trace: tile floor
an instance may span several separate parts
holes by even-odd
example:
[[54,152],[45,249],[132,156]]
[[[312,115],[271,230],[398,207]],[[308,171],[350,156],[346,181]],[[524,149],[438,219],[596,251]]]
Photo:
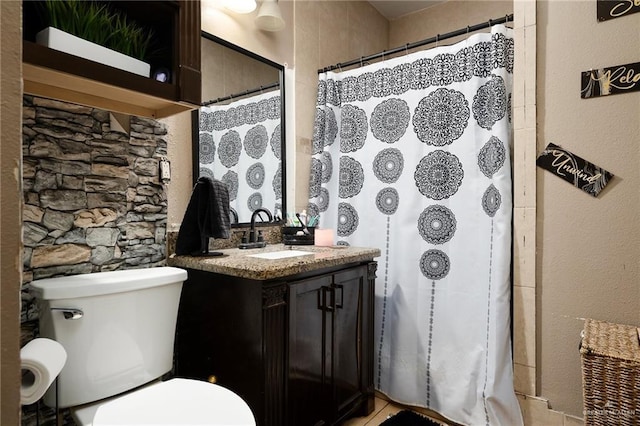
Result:
[[341,425],[344,426],[377,426],[379,425],[390,416],[399,412],[405,409],[411,409],[420,414],[425,415],[444,426],[455,426],[455,423],[445,423],[445,419],[439,418],[436,413],[428,413],[426,409],[404,406],[384,399],[377,396],[376,395],[374,408],[373,412],[367,417],[356,417],[348,420]]

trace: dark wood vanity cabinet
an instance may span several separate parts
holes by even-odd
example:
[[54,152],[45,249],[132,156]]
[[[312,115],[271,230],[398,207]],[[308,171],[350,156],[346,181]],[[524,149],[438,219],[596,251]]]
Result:
[[175,376],[208,380],[214,375],[217,383],[229,388],[241,396],[253,410],[258,426],[313,426],[338,424],[350,416],[369,414],[373,409],[373,317],[376,262],[365,262],[276,280],[257,281],[188,269],[189,278],[183,286],[176,337]]
[[[343,419],[359,404],[369,388],[372,375],[366,372],[372,365],[372,338],[368,335],[372,326],[371,312],[373,300],[372,289],[368,289],[368,270],[364,267],[358,267],[323,276],[315,277],[290,283],[289,292],[289,363],[288,372],[290,425],[314,425],[331,424],[337,419]],[[367,409],[364,405],[358,414],[367,414]],[[365,355],[364,351],[371,352]]]

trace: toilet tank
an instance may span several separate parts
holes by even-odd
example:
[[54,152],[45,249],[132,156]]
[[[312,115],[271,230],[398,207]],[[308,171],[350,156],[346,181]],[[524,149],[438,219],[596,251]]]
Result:
[[[63,408],[95,401],[118,394],[146,383],[160,377],[171,370],[178,307],[182,285],[188,276],[185,270],[171,267],[152,268],[103,272],[36,280],[31,283],[32,291],[38,302],[40,313],[40,336],[50,338],[60,343],[68,353],[67,361],[58,378],[58,406]],[[55,385],[45,393],[44,403],[55,408]]]

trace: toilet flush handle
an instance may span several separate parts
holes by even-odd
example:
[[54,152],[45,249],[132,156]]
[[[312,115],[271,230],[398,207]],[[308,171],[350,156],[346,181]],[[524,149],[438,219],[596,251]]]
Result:
[[74,308],[49,308],[53,311],[60,311],[64,314],[63,315],[66,320],[76,320],[82,318],[84,314],[82,310]]

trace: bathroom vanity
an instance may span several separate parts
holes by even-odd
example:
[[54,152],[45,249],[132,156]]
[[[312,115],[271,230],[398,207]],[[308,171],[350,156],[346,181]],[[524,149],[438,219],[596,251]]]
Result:
[[183,287],[178,317],[175,350],[175,376],[213,381],[239,394],[253,410],[258,426],[307,426],[336,424],[349,417],[368,415],[373,409],[374,399],[373,376],[374,344],[373,340],[374,284],[377,264],[373,259],[381,254],[378,249],[347,247],[321,247],[309,246],[291,251],[280,243],[255,250],[225,249],[223,257],[205,258],[174,256],[169,259],[168,264],[187,269],[188,278]]

